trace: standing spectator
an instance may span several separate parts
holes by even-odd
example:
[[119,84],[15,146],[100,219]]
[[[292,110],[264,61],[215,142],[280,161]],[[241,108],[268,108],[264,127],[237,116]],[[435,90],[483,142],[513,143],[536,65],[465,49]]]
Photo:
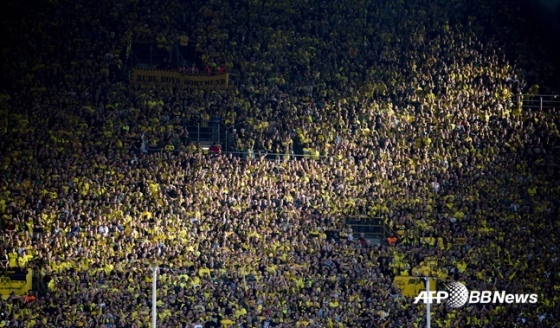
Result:
[[210,153],[211,153],[215,155],[220,155],[221,153],[221,149],[220,145],[215,142],[214,142],[210,148],[209,149]]
[[367,248],[369,245],[368,241],[365,239],[364,234],[365,233],[361,233],[359,238],[359,242],[360,244],[363,248]]
[[389,246],[393,246],[396,245],[397,241],[398,241],[397,237],[393,234],[390,235],[390,236],[386,238],[387,243]]
[[267,315],[265,319],[261,322],[261,327],[264,328],[268,328],[275,327],[276,325],[274,321],[270,318],[270,315]]
[[211,120],[212,138],[213,140],[217,140],[219,139],[220,127],[222,120],[220,115],[216,113],[217,114],[212,115]]

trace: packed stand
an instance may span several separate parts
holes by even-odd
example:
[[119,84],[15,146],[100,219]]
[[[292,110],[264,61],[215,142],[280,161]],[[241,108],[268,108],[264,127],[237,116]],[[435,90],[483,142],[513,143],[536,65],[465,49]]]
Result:
[[[0,211],[4,222],[4,267],[32,267],[46,276],[47,290],[36,298],[12,296],[1,302],[3,326],[42,327],[150,327],[151,266],[159,264],[158,321],[159,327],[370,327],[423,327],[425,309],[402,296],[393,282],[394,275],[434,276],[443,281],[462,281],[471,290],[505,290],[517,293],[539,293],[539,303],[532,305],[469,306],[454,311],[442,306],[433,307],[432,326],[551,326],[559,316],[558,293],[558,185],[551,157],[558,146],[558,112],[523,110],[514,97],[536,82],[542,67],[532,62],[530,76],[503,56],[499,47],[509,47],[510,41],[488,30],[486,15],[498,4],[476,10],[454,1],[362,2],[311,1],[229,2],[215,0],[208,3],[165,1],[155,4],[130,1],[45,2],[41,11],[12,16],[14,28],[25,32],[9,54],[11,66],[3,69],[14,83],[6,87],[5,101],[16,114],[1,139],[3,182],[0,191]],[[130,38],[170,47],[184,33],[194,42],[204,64],[216,70],[223,66],[234,75],[231,89],[223,91],[199,91],[130,86],[123,71]],[[207,156],[189,138],[188,123],[217,115],[223,118],[238,150],[252,149],[289,154],[297,146],[313,150],[316,160],[241,158],[229,155]],[[396,246],[372,246],[357,240],[344,220],[358,212],[371,217],[382,216],[397,235]],[[147,152],[147,148],[163,148],[171,143],[178,152]],[[339,231],[339,241],[328,237],[326,231]],[[512,12],[504,5],[505,17]]]

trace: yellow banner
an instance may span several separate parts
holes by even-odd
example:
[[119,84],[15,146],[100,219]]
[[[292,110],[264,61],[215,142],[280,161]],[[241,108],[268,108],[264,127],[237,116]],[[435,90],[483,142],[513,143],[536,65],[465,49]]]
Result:
[[132,69],[132,83],[136,84],[140,84],[164,86],[175,86],[188,88],[207,89],[227,89],[229,82],[229,74],[225,74],[210,76],[198,76],[182,75],[181,73],[173,71],[152,70]]
[[12,292],[19,296],[26,295],[28,291],[32,289],[32,270],[28,269],[25,271],[18,269],[14,269],[12,268],[0,276],[0,293],[3,299],[8,298]]
[[[393,282],[401,291],[404,296],[412,298],[418,296],[420,292],[426,289],[424,281],[420,278],[409,276],[396,276]],[[436,291],[436,282],[432,279],[430,282],[430,290]]]

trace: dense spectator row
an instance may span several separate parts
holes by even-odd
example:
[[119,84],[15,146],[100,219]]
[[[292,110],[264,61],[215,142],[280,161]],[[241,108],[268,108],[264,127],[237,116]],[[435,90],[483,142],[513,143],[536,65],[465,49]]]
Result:
[[[151,266],[159,264],[158,327],[423,327],[425,308],[402,296],[393,282],[394,275],[431,275],[443,281],[462,281],[471,290],[506,290],[513,293],[538,293],[538,304],[471,305],[454,311],[442,305],[432,308],[433,327],[550,327],[559,318],[558,197],[560,193],[553,164],[558,142],[558,114],[556,110],[540,111],[523,110],[517,97],[531,84],[544,82],[548,68],[530,46],[511,43],[518,35],[508,4],[477,1],[470,6],[459,1],[267,1],[151,2],[119,1],[72,2],[60,0],[42,3],[36,13],[19,7],[4,21],[11,46],[5,52],[6,102],[13,114],[0,141],[1,159],[0,213],[4,222],[3,254],[5,267],[30,267],[46,276],[47,288],[32,298],[11,297],[0,304],[2,327],[150,327]],[[165,50],[184,34],[195,44],[204,64],[215,70],[223,66],[233,73],[231,89],[219,91],[181,90],[129,85],[124,71],[129,39],[156,42]],[[298,160],[288,157],[242,159],[231,155],[208,156],[189,140],[188,123],[220,115],[238,150],[251,149],[290,154],[296,145],[313,150],[319,160]],[[398,237],[397,246],[363,244],[347,227],[344,220],[358,212],[371,217],[383,217]],[[171,143],[178,152],[144,153],[143,147],[162,148]],[[326,231],[340,231],[341,240],[328,239]],[[512,47],[522,56],[507,58]],[[492,20],[496,11],[504,22]]]

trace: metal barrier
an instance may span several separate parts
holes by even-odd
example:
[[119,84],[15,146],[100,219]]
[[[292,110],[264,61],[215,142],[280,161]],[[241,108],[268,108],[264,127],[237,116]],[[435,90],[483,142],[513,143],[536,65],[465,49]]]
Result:
[[381,237],[385,238],[391,235],[392,231],[384,221],[386,220],[382,217],[373,217],[365,215],[358,215],[354,216],[347,217],[346,224],[352,227],[354,233],[363,233],[367,237]]
[[219,144],[225,140],[227,145],[227,136],[221,136],[224,131],[221,123],[215,121],[205,120],[195,125],[188,125],[183,128],[188,132],[190,140],[198,142],[202,142],[206,141],[211,142],[215,142]]
[[[228,151],[222,150],[219,156],[225,156],[234,157],[247,160],[256,159],[264,159],[276,161],[285,160],[301,160],[324,161],[333,157],[331,156],[319,156],[319,158],[314,159],[306,155],[300,154],[294,154],[293,152],[287,153],[272,153],[265,151],[256,151],[252,149],[248,149],[244,150],[240,150]],[[211,154],[208,148],[204,147],[193,152],[190,152],[185,149],[175,149],[171,150],[163,148],[149,148],[145,151],[149,154],[160,153],[172,153],[176,154],[183,153],[198,154],[202,155],[215,156],[215,154]],[[141,150],[136,150],[141,154]]]
[[168,59],[171,65],[172,53],[168,51],[164,48],[158,47],[158,43],[150,42],[132,41],[130,54],[130,58],[133,62],[128,67],[140,66],[155,67],[163,63],[164,59]]
[[[202,64],[198,59],[186,59],[181,52],[180,46],[178,40],[171,45],[164,46],[155,42],[134,40],[130,39],[126,52],[127,56],[125,66],[131,68],[149,68],[153,69],[164,63],[165,59],[167,64],[175,71],[181,67],[185,68],[187,70],[182,74],[190,76],[212,76],[224,74],[217,71],[213,70],[209,74],[204,71]],[[188,72],[194,63],[201,71],[197,72]]]
[[545,110],[553,108],[560,108],[560,95],[549,95],[537,94],[533,95],[529,94],[525,94],[517,97],[517,102],[523,101],[522,106],[525,109],[534,109]]

